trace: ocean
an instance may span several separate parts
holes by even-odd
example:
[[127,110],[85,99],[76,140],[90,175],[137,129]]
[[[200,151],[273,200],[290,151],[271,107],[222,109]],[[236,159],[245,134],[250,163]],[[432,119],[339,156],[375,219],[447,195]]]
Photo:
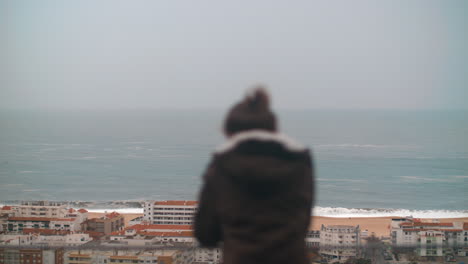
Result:
[[[73,201],[77,207],[82,206],[98,211],[118,209],[122,211],[141,212],[139,202],[145,200],[192,200],[197,198],[203,172],[215,147],[225,141],[221,131],[225,109],[211,110],[39,110],[0,110],[0,204],[11,204],[23,200]],[[356,216],[412,215],[416,217],[468,217],[468,111],[404,110],[277,110],[281,131],[310,147],[314,157],[317,187],[314,213],[318,215],[343,217]]]

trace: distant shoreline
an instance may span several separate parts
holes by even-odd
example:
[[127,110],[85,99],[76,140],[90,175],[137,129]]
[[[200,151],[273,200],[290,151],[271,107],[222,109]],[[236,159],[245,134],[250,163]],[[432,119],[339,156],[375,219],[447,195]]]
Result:
[[[402,209],[380,208],[355,208],[333,207],[329,207],[315,206],[312,215],[324,217],[343,218],[354,217],[363,218],[388,217],[404,217],[411,216],[416,218],[441,219],[464,218],[468,218],[468,209],[460,210],[448,210],[434,209],[430,210],[414,209]],[[143,210],[144,200],[117,200],[115,201],[54,201],[66,204],[69,207],[76,209],[84,208],[91,212],[101,213],[114,211],[125,214],[142,214]],[[0,201],[0,207],[4,205],[19,205],[22,201],[14,200],[9,201]]]
[[[359,225],[362,231],[367,230],[370,236],[373,232],[377,237],[385,237],[389,236],[390,231],[389,226],[393,217],[346,217],[348,218],[340,217],[333,217],[313,216],[311,223],[310,230],[320,230],[321,225],[352,225],[354,226]],[[423,218],[420,220],[429,222],[435,219],[439,219],[440,222],[468,222],[468,217],[462,217],[460,218]],[[130,220],[143,215],[142,213],[121,213],[124,217],[125,225],[128,226]],[[96,212],[88,212],[90,218],[98,218],[104,215],[104,213]]]

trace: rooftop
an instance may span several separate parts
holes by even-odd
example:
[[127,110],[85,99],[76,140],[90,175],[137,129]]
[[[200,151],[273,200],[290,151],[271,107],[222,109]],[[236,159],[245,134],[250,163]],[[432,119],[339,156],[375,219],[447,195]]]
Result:
[[422,227],[426,226],[443,227],[453,227],[453,223],[441,223],[423,222],[404,222],[399,225],[401,226],[407,226]]
[[23,234],[31,234],[50,235],[66,235],[71,233],[70,231],[64,230],[45,229],[33,228],[24,228],[23,230]]

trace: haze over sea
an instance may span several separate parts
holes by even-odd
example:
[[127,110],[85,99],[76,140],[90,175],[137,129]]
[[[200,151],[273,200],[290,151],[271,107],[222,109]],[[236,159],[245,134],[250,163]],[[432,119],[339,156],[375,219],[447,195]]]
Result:
[[[0,204],[24,200],[83,201],[99,203],[102,209],[106,209],[106,204],[115,201],[165,200],[170,199],[196,199],[201,180],[201,176],[214,148],[225,140],[220,132],[225,110],[95,110],[37,111],[1,110],[0,115]],[[413,214],[417,216],[445,217],[468,216],[468,111],[368,110],[297,110],[291,111],[278,111],[281,131],[310,147],[314,155],[316,170],[316,213],[331,216],[348,216]]]

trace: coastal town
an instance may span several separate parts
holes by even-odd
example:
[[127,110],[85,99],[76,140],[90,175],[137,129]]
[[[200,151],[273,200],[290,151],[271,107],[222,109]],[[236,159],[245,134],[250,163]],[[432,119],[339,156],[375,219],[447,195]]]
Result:
[[[94,213],[82,208],[71,208],[65,203],[46,201],[25,201],[18,205],[6,205],[0,208],[0,264],[29,263],[77,264],[90,263],[148,263],[171,264],[211,264],[222,263],[222,250],[218,248],[200,248],[193,234],[193,222],[198,203],[194,201],[147,201],[143,203],[143,214],[123,214],[116,212]],[[372,225],[358,224],[350,219],[323,221],[314,219],[305,239],[309,252],[311,263],[432,263],[459,262],[468,260],[468,219],[419,219],[408,216],[385,219],[387,225],[373,231]]]

